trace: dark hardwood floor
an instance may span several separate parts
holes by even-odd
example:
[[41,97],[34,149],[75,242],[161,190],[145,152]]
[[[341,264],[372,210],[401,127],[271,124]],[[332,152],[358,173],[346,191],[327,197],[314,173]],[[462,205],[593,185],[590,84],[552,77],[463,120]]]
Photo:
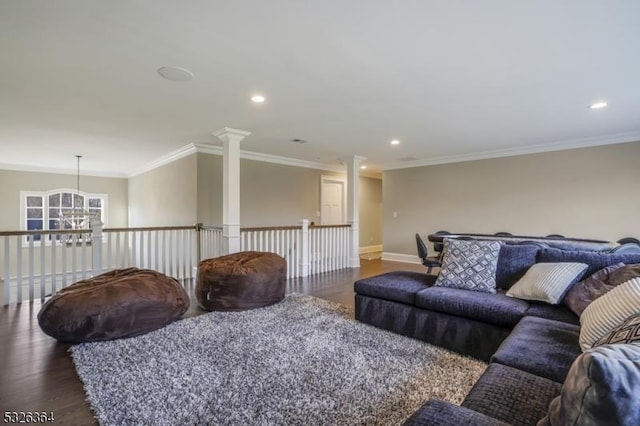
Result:
[[[45,412],[54,412],[55,424],[78,425],[94,424],[93,415],[86,401],[82,385],[77,375],[68,350],[71,345],[59,343],[41,331],[37,322],[37,316],[41,303],[38,301],[0,308],[0,416],[6,411]],[[287,292],[297,292],[322,298],[353,307],[354,301],[353,282],[358,279],[396,270],[425,271],[424,266],[377,260],[362,260],[360,268],[341,270],[300,279],[291,279],[287,284]],[[198,315],[205,313],[193,301],[186,317]]]

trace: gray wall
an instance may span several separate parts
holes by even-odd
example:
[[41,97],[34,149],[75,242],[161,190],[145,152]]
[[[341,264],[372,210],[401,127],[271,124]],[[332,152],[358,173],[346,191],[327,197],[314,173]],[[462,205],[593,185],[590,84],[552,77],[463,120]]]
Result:
[[181,226],[192,225],[197,222],[197,158],[194,154],[129,179],[129,197],[130,227],[164,226]]
[[222,156],[199,153],[197,156],[197,221],[206,225],[217,226],[222,226],[223,181],[223,171]]
[[[243,227],[295,225],[302,219],[316,220],[316,213],[319,208],[319,200],[320,176],[327,173],[319,170],[242,159],[240,172],[241,210],[240,222]],[[198,154],[197,168],[198,206],[198,219],[203,223],[211,225],[222,225],[222,187],[223,181],[221,156],[208,154]]]
[[[320,210],[320,179],[322,175],[339,175],[333,172],[241,159],[241,223],[243,227],[295,225],[303,218],[320,223],[316,213]],[[198,154],[197,165],[197,174],[198,222],[217,226],[222,224],[222,156],[209,154]],[[360,177],[360,245],[365,246],[382,244],[382,180],[368,177]]]
[[[0,210],[0,230],[11,231],[20,230],[24,227],[20,222],[20,191],[47,191],[60,188],[73,189],[77,188],[76,175],[28,172],[5,170],[0,170],[0,199],[2,203]],[[87,176],[81,176],[80,183],[80,190],[89,193],[104,193],[108,195],[108,227],[122,227],[127,226],[127,202],[128,194],[126,178],[114,178]]]
[[382,245],[382,219],[383,215],[382,184],[382,180],[374,178],[361,176],[359,180],[360,184],[359,190],[360,200],[359,209],[360,207],[360,230],[359,234],[361,247],[377,245]]
[[291,225],[297,224],[301,219],[308,219],[318,223],[317,212],[320,208],[320,175],[331,175],[331,172],[249,160],[241,160],[241,226],[268,226]]
[[568,236],[614,240],[627,236],[640,237],[640,165],[640,142],[485,160],[386,171],[383,175],[383,191],[384,201],[383,218],[384,252],[416,255],[414,233],[428,234],[440,230],[489,233],[505,231],[517,234],[542,235],[556,233]]

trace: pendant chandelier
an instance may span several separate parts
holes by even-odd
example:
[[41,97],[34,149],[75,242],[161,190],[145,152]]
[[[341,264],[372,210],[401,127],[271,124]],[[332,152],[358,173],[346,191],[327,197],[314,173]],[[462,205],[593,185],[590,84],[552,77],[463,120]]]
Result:
[[95,212],[91,212],[85,209],[84,206],[76,206],[76,200],[80,199],[80,163],[81,155],[76,155],[77,161],[77,179],[76,196],[72,201],[72,209],[68,210],[64,210],[60,213],[61,229],[69,228],[74,229],[91,229],[92,225],[95,221],[100,221],[100,213]]

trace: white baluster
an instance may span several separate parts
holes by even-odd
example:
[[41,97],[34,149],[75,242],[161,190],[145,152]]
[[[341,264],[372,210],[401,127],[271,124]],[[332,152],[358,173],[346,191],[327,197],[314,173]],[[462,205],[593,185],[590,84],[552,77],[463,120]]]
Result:
[[146,232],[147,240],[147,255],[146,268],[150,269],[154,269],[152,267],[152,249],[153,249],[151,241],[152,233],[154,231],[148,231]]
[[[4,236],[4,265],[3,296],[3,300],[6,307],[10,302],[10,263],[10,236]],[[22,238],[19,235],[17,238],[19,240]]]
[[83,281],[87,278],[86,274],[87,270],[87,238],[86,234],[80,234],[81,242],[81,274]]
[[61,256],[61,265],[62,269],[61,273],[62,281],[62,288],[66,287],[68,282],[68,277],[67,250],[67,246],[64,235],[62,235]]
[[34,297],[34,242],[35,236],[31,235],[29,239],[28,260],[28,271],[29,293],[29,301],[33,301]]
[[51,247],[51,282],[52,296],[57,292],[57,235],[53,235]]
[[22,266],[22,238],[18,237],[16,240],[17,246],[17,266],[16,270],[17,284],[17,302],[20,303],[22,302],[22,277],[23,273]]
[[41,301],[44,301],[46,289],[45,280],[46,273],[45,266],[45,259],[46,237],[43,233],[41,236],[40,255],[40,291]]

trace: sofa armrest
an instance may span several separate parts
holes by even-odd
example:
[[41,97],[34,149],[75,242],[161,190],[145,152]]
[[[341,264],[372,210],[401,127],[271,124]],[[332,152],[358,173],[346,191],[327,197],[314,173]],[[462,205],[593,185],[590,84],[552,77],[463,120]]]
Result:
[[509,424],[478,412],[440,400],[430,400],[411,416],[404,424],[404,426],[460,426],[464,425],[477,426],[506,426]]

